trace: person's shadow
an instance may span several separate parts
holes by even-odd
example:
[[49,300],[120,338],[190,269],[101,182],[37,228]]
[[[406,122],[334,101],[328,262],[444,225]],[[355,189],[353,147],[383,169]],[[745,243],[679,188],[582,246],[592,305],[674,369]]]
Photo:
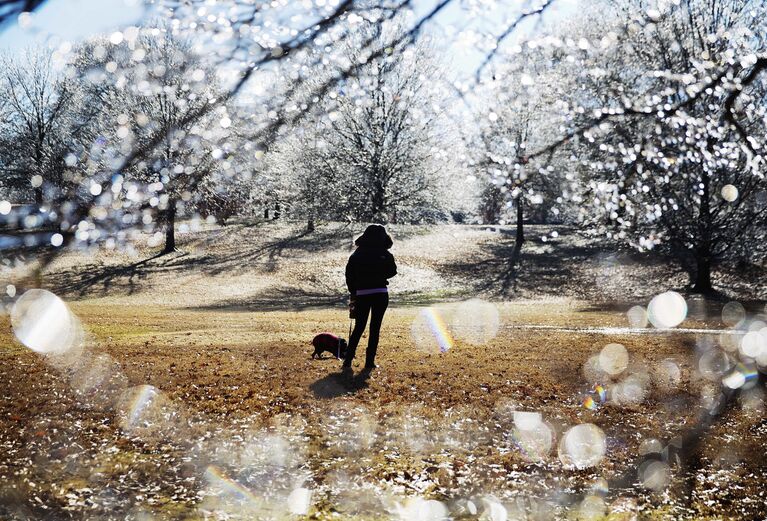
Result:
[[349,370],[330,374],[312,383],[309,387],[317,398],[321,398],[328,399],[354,393],[368,386],[368,380],[371,374],[371,370],[363,370],[356,374]]

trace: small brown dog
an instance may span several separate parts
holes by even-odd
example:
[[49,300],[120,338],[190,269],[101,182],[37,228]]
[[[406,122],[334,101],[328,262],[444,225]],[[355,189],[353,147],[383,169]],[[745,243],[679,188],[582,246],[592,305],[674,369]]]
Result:
[[324,358],[320,355],[326,351],[330,353],[338,359],[342,359],[346,357],[347,344],[346,340],[337,336],[327,332],[323,332],[315,336],[312,341],[315,351],[312,353],[311,358]]

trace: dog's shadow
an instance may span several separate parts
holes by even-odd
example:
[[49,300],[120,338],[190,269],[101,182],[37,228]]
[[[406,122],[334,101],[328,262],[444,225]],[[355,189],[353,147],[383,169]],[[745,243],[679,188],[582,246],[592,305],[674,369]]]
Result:
[[367,387],[371,372],[363,370],[356,374],[349,370],[330,374],[312,383],[309,387],[317,398],[329,399],[341,396],[355,393]]

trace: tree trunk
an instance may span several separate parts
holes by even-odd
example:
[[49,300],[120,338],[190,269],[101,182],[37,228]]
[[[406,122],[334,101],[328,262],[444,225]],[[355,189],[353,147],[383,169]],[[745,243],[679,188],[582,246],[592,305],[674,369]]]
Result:
[[523,220],[524,216],[523,201],[521,194],[516,201],[517,214],[516,225],[516,235],[514,248],[511,260],[513,265],[517,263],[520,257],[522,245],[525,239],[524,236]]
[[713,288],[711,280],[711,261],[709,256],[705,254],[698,254],[696,261],[696,271],[695,280],[692,291],[696,293],[706,294],[712,292]]
[[[44,138],[42,131],[38,130],[38,140],[35,149],[35,167],[34,171],[37,172],[42,178],[42,159],[43,155],[42,150],[42,145]],[[34,188],[34,195],[35,203],[38,208],[43,205],[43,190],[42,185]]]
[[373,182],[373,192],[371,198],[370,221],[386,225],[384,216],[385,214],[385,189],[383,183],[380,178],[383,174],[381,173],[376,173]]
[[[699,226],[701,230],[701,236],[696,251],[696,278],[693,287],[693,292],[705,294],[712,292],[711,275],[711,257],[712,245],[711,240],[713,227],[710,203],[710,178],[708,174],[704,169],[701,174],[701,184],[702,190],[700,216],[700,221]],[[710,138],[707,144],[708,151],[713,154],[714,150]]]
[[165,212],[165,246],[162,253],[169,253],[175,251],[176,247],[175,238],[175,228],[176,206],[176,200],[170,197],[168,201],[168,206]]
[[523,220],[523,200],[521,196],[517,200],[517,207],[516,232],[515,249],[520,250],[525,239],[524,237]]

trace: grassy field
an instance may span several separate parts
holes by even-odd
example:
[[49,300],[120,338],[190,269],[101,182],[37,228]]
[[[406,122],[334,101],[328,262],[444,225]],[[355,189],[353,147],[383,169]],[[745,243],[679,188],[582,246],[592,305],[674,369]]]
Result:
[[[5,332],[0,383],[4,397],[0,420],[0,497],[8,515],[20,518],[54,516],[121,518],[200,519],[238,513],[245,519],[289,512],[291,491],[312,490],[310,514],[322,518],[332,515],[378,517],[405,507],[407,496],[443,500],[456,518],[470,511],[459,500],[474,500],[481,510],[485,496],[494,497],[509,510],[542,519],[552,516],[586,516],[578,500],[591,497],[587,507],[622,519],[650,511],[652,518],[710,518],[754,516],[764,508],[764,430],[761,411],[740,408],[711,432],[690,505],[680,497],[675,474],[669,494],[657,494],[642,488],[604,491],[600,482],[631,471],[630,462],[644,440],[655,439],[666,445],[696,417],[701,386],[705,386],[690,365],[696,338],[687,335],[611,336],[602,334],[520,330],[506,326],[541,323],[624,325],[621,313],[582,311],[572,304],[501,304],[499,335],[480,347],[458,339],[448,352],[437,354],[418,349],[410,330],[418,309],[395,307],[387,317],[378,370],[368,377],[357,369],[352,376],[342,374],[336,359],[311,360],[308,342],[313,333],[345,325],[338,311],[272,312],[187,311],[156,307],[134,308],[77,303],[72,307],[87,328],[89,351],[75,367],[61,367],[25,350]],[[592,384],[582,367],[609,342],[622,342],[630,354],[630,372],[648,375],[646,393],[636,404],[605,404],[593,410],[582,406]],[[567,468],[558,458],[557,442],[569,426],[583,423],[597,424],[606,434],[607,454],[598,466],[582,470]],[[531,458],[515,440],[512,410],[540,412],[555,435],[550,448],[545,443]],[[672,384],[654,369],[664,360],[675,360],[682,372]],[[149,403],[140,404],[141,385],[156,388]]]
[[[470,257],[452,249],[435,264],[418,257],[418,233],[400,243],[402,274],[432,273],[431,284],[403,280],[386,317],[376,372],[342,374],[338,360],[310,360],[312,335],[327,330],[346,335],[348,320],[333,294],[300,307],[295,294],[275,303],[267,280],[289,289],[292,278],[310,271],[315,250],[283,250],[271,266],[220,274],[204,273],[197,263],[178,268],[167,258],[134,273],[135,288],[127,288],[124,266],[135,261],[108,257],[63,258],[46,273],[44,284],[67,297],[85,332],[83,351],[49,359],[29,351],[13,337],[8,316],[3,316],[0,377],[0,519],[224,519],[297,518],[494,519],[759,519],[767,509],[763,396],[752,391],[706,433],[695,470],[682,476],[671,456],[651,473],[632,464],[638,455],[651,449],[672,455],[676,437],[692,426],[716,385],[703,374],[695,356],[715,335],[686,333],[636,334],[601,328],[628,326],[625,311],[631,303],[609,304],[559,297],[461,304],[476,292],[466,290],[450,269]],[[624,345],[629,356],[625,369],[612,377],[594,369],[594,358],[611,342]],[[683,327],[721,328],[712,307],[690,301],[691,314]],[[567,441],[571,427],[593,423],[604,436],[587,436],[573,457]],[[449,244],[454,231],[419,235],[428,244]],[[319,277],[305,281],[306,294],[318,294],[326,279]],[[325,258],[346,256],[330,241],[321,250]],[[99,280],[82,294],[75,294],[74,281]],[[611,398],[602,404],[593,385],[603,385]],[[102,274],[112,269],[112,286],[104,290]],[[627,476],[630,486],[609,487]],[[420,304],[435,305],[426,318]],[[205,256],[199,236],[195,255]],[[449,349],[436,349],[436,337]],[[576,465],[585,458],[595,465]]]

